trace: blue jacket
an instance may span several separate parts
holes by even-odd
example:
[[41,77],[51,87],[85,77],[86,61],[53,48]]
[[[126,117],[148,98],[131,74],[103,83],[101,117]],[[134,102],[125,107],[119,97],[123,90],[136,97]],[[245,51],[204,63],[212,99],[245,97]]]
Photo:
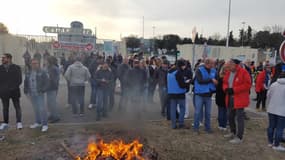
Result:
[[173,72],[167,74],[167,82],[168,94],[185,94],[186,90],[187,89],[183,88],[180,87],[176,78],[177,70]]
[[200,82],[196,79],[195,79],[194,84],[195,90],[194,88],[194,93],[197,94],[203,94],[212,93],[216,91],[216,88],[214,84],[211,79],[215,78],[216,76],[216,70],[211,68],[210,73],[209,73],[204,66],[201,66],[198,70],[198,72],[200,72],[202,76],[202,78],[204,81],[208,81],[208,83],[198,83]]

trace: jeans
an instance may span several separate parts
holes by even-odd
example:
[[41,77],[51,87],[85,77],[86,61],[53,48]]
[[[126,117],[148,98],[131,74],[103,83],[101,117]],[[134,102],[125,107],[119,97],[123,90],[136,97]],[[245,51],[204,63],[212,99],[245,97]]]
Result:
[[127,93],[127,89],[126,84],[122,83],[121,83],[120,87],[121,85],[121,95],[119,103],[119,109],[121,109],[127,105],[127,100],[128,98]]
[[184,122],[185,108],[185,99],[170,99],[170,115],[172,124],[171,126],[173,129],[176,128],[176,115],[177,105],[179,105],[179,109],[180,111],[178,119],[179,127],[184,126]]
[[110,109],[109,107],[110,110],[114,107],[115,95],[114,96],[115,92],[116,82],[111,82],[111,84],[109,90],[109,95],[108,93],[109,99],[109,105]]
[[199,129],[199,125],[201,117],[201,111],[203,115],[202,109],[204,105],[205,107],[205,129],[206,131],[210,131],[211,129],[210,123],[211,117],[211,106],[212,102],[211,97],[203,97],[199,95],[195,95],[195,106],[194,123],[194,129],[197,130]]
[[108,89],[104,88],[98,88],[97,93],[97,105],[96,109],[97,115],[96,119],[99,120],[101,119],[101,114],[103,114],[103,116],[106,116],[108,107],[108,96],[109,92]]
[[48,91],[47,94],[47,104],[50,114],[50,119],[53,120],[58,120],[59,118],[58,110],[57,101],[57,90],[51,90],[53,91]]
[[274,146],[279,146],[281,139],[282,141],[283,130],[285,127],[285,117],[276,115],[274,114],[269,113],[268,115],[269,119],[269,125],[267,130],[268,142],[271,144],[273,144],[274,141]]
[[22,114],[21,115],[20,99],[19,97],[2,97],[1,100],[2,100],[3,110],[4,123],[7,123],[8,125],[9,119],[9,106],[10,98],[11,98],[14,105],[15,110],[16,112],[16,116],[17,122],[21,122]]
[[219,127],[221,127],[226,128],[227,124],[227,108],[222,106],[218,106],[218,119]]
[[91,80],[91,91],[90,100],[90,104],[96,104],[96,90],[97,92],[96,84],[95,80]]
[[[202,123],[203,123],[203,119],[204,115],[203,117],[204,108],[202,108],[202,110],[200,114],[200,118],[199,122]],[[196,107],[195,102],[195,94],[193,94],[193,104],[194,110],[196,110],[196,108],[195,105]],[[194,113],[194,118],[195,116],[195,112]]]
[[167,101],[167,88],[165,87],[161,87],[159,88],[159,92],[161,107],[161,113],[164,117],[166,115]]
[[[244,128],[244,119],[245,115],[244,113],[244,109],[236,109],[230,108],[229,111],[229,122],[231,133],[236,134],[238,138],[242,139],[243,138]],[[237,123],[237,129],[236,126],[236,121]]]
[[70,87],[72,107],[73,114],[77,114],[78,112],[77,104],[81,105],[80,106],[80,114],[84,114],[84,104],[85,90],[85,86],[72,86]]
[[185,94],[186,103],[185,101],[186,108],[185,106],[186,109],[185,112],[185,119],[187,116],[188,118],[190,114],[189,105],[190,107],[190,103],[191,99],[190,101],[191,97],[190,92],[188,92],[186,93]]
[[43,125],[47,125],[47,111],[45,107],[44,96],[44,94],[40,93],[36,95],[31,95],[31,100],[33,107],[35,115],[35,123],[41,124]]
[[71,87],[69,82],[67,82],[67,102],[68,104],[72,104],[71,91]]
[[262,103],[262,109],[265,109],[266,101],[267,94],[267,90],[263,90],[263,91],[257,93],[258,95],[257,94],[257,99],[256,108],[259,109],[260,107],[260,103]]

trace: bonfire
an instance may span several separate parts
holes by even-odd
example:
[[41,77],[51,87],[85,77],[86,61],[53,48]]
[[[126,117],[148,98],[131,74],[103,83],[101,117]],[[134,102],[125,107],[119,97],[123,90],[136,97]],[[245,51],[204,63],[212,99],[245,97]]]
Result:
[[116,140],[109,142],[111,143],[106,143],[102,140],[101,139],[98,143],[94,142],[90,142],[88,145],[86,153],[87,154],[83,157],[78,156],[74,159],[77,160],[103,160],[107,159],[118,160],[145,160],[142,156],[142,154],[143,144],[139,143],[139,141],[138,140],[134,140],[134,141],[128,144],[124,143],[122,140]]

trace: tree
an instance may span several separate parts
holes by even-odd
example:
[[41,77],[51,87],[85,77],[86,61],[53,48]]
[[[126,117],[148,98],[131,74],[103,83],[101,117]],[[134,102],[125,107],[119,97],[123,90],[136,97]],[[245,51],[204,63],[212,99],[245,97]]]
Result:
[[182,39],[181,44],[192,44],[193,43],[191,38],[185,38],[187,37],[183,38],[183,41]]
[[155,48],[163,49],[164,48],[164,44],[163,40],[159,39],[155,39]]
[[139,48],[140,46],[140,39],[135,36],[130,36],[125,38],[126,40],[126,42],[127,48],[131,48],[132,50],[132,52],[135,48]]
[[254,48],[262,48],[264,49],[270,47],[270,32],[268,31],[261,31],[257,32],[253,39],[252,44],[251,42],[251,47]]
[[169,35],[165,35],[163,36],[164,48],[166,48],[168,50],[177,50],[177,44],[181,43],[181,40],[179,36],[177,35],[171,34],[167,34]]
[[0,34],[7,34],[8,33],[8,29],[4,24],[0,22]]
[[252,30],[251,26],[248,26],[247,31],[247,37],[246,46],[250,45],[250,44],[252,40]]
[[270,47],[275,49],[279,49],[280,46],[283,41],[284,38],[283,37],[280,33],[272,33],[271,35],[270,33],[269,41],[269,45]]
[[239,42],[240,46],[244,46],[246,41],[246,34],[247,34],[244,29],[240,29],[239,32],[240,30],[239,38]]
[[229,37],[229,46],[235,46],[235,40],[233,36],[233,31],[231,31]]

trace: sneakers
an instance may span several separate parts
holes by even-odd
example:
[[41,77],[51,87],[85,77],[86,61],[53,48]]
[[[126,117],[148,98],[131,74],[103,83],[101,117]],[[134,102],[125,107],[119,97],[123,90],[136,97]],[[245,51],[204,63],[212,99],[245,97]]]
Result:
[[2,123],[0,126],[0,130],[4,130],[8,128],[8,124],[6,123]]
[[227,129],[228,128],[220,127],[219,125],[218,129],[221,131],[226,131]]
[[89,104],[88,107],[90,109],[94,108],[93,107],[93,104]]
[[[199,127],[203,127],[203,123],[200,122],[199,125]],[[192,123],[192,127],[194,127],[194,123]]]
[[31,127],[29,128],[34,129],[40,127],[41,125],[37,123],[35,123],[29,126]]
[[19,122],[16,124],[16,128],[20,130],[21,128],[22,130],[23,126],[21,122]]
[[41,131],[43,132],[47,132],[48,128],[48,126],[47,125],[43,125]]
[[268,144],[267,146],[270,148],[274,147],[273,146],[273,144]]
[[275,146],[271,147],[274,149],[272,150],[280,151],[284,152],[285,150],[285,148],[283,146],[279,145],[280,146]]
[[236,137],[228,142],[230,142],[230,143],[234,144],[238,144],[242,143],[242,140],[240,138]]
[[234,134],[233,133],[229,133],[229,134],[224,135],[224,138],[233,138],[234,136]]

